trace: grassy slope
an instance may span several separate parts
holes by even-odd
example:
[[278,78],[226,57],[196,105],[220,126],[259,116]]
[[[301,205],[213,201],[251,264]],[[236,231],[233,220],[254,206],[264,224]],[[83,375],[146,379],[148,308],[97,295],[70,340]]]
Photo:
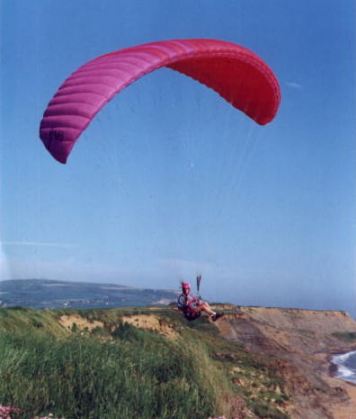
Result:
[[[261,359],[257,360],[237,344],[221,338],[214,325],[203,318],[189,324],[171,309],[132,309],[43,311],[16,309],[0,309],[0,404],[17,406],[24,410],[21,417],[30,417],[51,412],[66,418],[186,418],[205,419],[211,415],[221,415],[232,416],[237,408],[244,409],[246,417],[285,418],[283,407],[287,397],[283,390],[283,382],[266,365]],[[168,323],[177,334],[177,339],[170,339],[153,332],[122,323],[122,315],[155,313],[163,324]],[[71,330],[67,330],[58,323],[60,315],[79,314],[90,321],[95,320],[100,321],[105,325],[90,331],[73,326]]]

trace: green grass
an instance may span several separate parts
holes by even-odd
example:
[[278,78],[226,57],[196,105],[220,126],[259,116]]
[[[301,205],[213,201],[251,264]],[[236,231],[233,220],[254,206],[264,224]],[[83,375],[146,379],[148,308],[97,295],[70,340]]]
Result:
[[58,324],[57,315],[54,311],[35,310],[27,308],[0,308],[0,334],[7,332],[16,333],[21,333],[25,330],[31,331],[36,334],[41,334],[45,336],[50,335],[59,337],[63,337],[67,335],[67,332]]
[[21,417],[30,417],[51,412],[67,418],[185,418],[190,417],[205,418],[214,413],[219,403],[214,388],[214,380],[203,366],[207,361],[197,347],[182,347],[152,333],[139,330],[127,324],[117,329],[113,340],[104,342],[92,338],[75,335],[63,339],[37,334],[18,334],[2,333],[0,337],[0,404],[18,406],[24,411]]
[[[215,325],[202,318],[195,322],[186,322],[178,313],[165,309],[132,309],[40,311],[27,309],[0,310],[0,404],[16,406],[22,409],[21,419],[53,413],[56,417],[114,419],[120,418],[165,419],[206,418],[213,415],[231,416],[231,400],[237,396],[243,398],[247,406],[257,415],[266,413],[268,418],[286,418],[279,408],[287,398],[283,391],[283,382],[262,362],[235,343],[224,339],[219,335]],[[122,324],[122,316],[134,314],[152,314],[153,312],[177,331],[178,339],[170,340],[149,330],[142,330],[128,324]],[[99,320],[105,325],[91,330],[80,330],[77,326],[68,331],[59,325],[58,320],[62,314],[78,314],[90,321]],[[237,378],[243,380],[243,384],[237,384]]]

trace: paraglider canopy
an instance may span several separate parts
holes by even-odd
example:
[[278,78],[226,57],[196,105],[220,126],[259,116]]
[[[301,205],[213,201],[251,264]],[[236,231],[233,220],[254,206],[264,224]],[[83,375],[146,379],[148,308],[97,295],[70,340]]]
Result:
[[57,161],[65,163],[77,139],[100,110],[113,96],[144,75],[162,67],[168,67],[194,79],[214,90],[234,107],[240,110],[259,124],[264,125],[271,121],[277,113],[280,101],[280,89],[277,79],[265,62],[250,50],[230,42],[207,39],[185,39],[177,40],[154,42],[120,50],[100,56],[83,65],[65,80],[49,103],[44,113],[40,126],[40,136],[46,148]]

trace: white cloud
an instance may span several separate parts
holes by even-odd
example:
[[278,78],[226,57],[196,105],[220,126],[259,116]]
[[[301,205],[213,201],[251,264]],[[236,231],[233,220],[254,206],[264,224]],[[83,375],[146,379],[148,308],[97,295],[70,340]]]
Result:
[[287,81],[286,84],[287,86],[292,88],[295,89],[302,89],[303,87],[300,83],[292,81]]
[[30,247],[45,247],[64,248],[73,248],[77,246],[74,244],[66,243],[46,242],[42,242],[22,241],[3,241],[1,244],[4,246],[15,246],[19,247],[23,246]]

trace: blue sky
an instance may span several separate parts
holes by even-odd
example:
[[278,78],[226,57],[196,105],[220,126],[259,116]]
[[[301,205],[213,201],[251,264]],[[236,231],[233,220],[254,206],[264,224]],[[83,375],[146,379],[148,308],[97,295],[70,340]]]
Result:
[[[142,287],[176,288],[180,278],[193,279],[198,272],[205,277],[203,290],[206,297],[235,303],[345,309],[355,314],[356,150],[356,91],[355,4],[352,0],[328,1],[243,0],[239,1],[92,1],[2,0],[0,4],[1,20],[1,127],[1,188],[0,192],[2,256],[0,278],[44,278],[124,283]],[[168,69],[162,69],[146,76],[125,90],[104,108],[82,136],[65,166],[53,161],[38,138],[38,127],[46,105],[62,81],[81,64],[103,53],[156,40],[196,37],[230,40],[249,48],[262,57],[276,73],[282,89],[282,104],[276,120],[261,128],[208,89]]]

